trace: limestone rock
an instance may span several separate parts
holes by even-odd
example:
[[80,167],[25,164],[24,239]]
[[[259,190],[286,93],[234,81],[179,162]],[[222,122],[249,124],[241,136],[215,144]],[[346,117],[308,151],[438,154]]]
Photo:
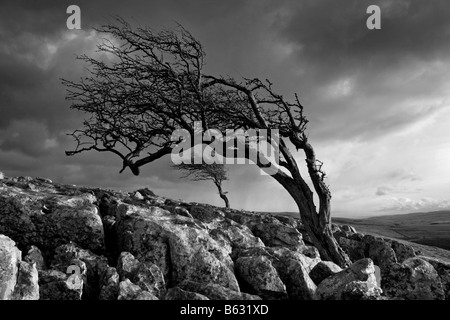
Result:
[[302,239],[302,234],[295,228],[285,225],[281,223],[266,223],[254,225],[251,229],[254,235],[258,237],[263,241],[265,245],[269,247],[282,246],[295,250],[299,246],[305,245]]
[[342,231],[352,233],[356,233],[356,229],[352,226],[348,225],[341,225],[340,228]]
[[286,287],[279,277],[277,271],[273,266],[269,258],[265,256],[252,256],[248,257],[241,257],[236,260],[235,265],[236,275],[244,281],[245,285],[249,288],[248,292],[253,293],[265,299],[272,299],[276,300],[281,299],[286,299],[287,297]]
[[316,285],[319,285],[322,281],[328,277],[341,271],[342,271],[342,268],[334,263],[330,261],[320,261],[311,271],[309,274],[310,278],[313,280]]
[[372,259],[366,258],[358,261],[342,271],[330,276],[325,279],[318,285],[316,295],[317,299],[330,300],[339,300],[351,297],[354,299],[358,297],[365,299],[375,299],[379,298],[381,291],[377,285],[374,265]]
[[104,237],[103,226],[97,208],[94,204],[96,197],[86,192],[76,196],[46,192],[33,192],[22,186],[19,181],[17,186],[9,186],[0,190],[0,233],[14,238],[21,248],[26,248],[34,245],[38,247],[46,254],[52,253],[55,248],[70,241],[75,241],[80,245],[85,248],[100,252],[104,251]]
[[440,300],[445,298],[445,295],[441,280],[438,273],[430,263],[420,258],[416,257],[408,259],[401,264],[397,263],[393,264],[389,270],[389,271],[384,274],[381,280],[382,286],[383,289],[388,296],[410,300]]
[[260,296],[240,292],[229,289],[214,283],[200,283],[192,281],[186,280],[180,283],[179,283],[178,287],[186,291],[198,293],[205,296],[211,300],[261,300]]
[[382,300],[381,294],[382,290],[378,287],[373,288],[369,282],[365,281],[353,281],[347,284],[346,284],[342,291],[340,299],[345,300]]
[[298,300],[310,300],[314,298],[316,286],[309,276],[310,270],[321,260],[316,249],[312,250],[309,246],[302,247],[302,252],[298,251],[292,251],[284,247],[277,247],[271,248],[267,247],[263,248],[252,248],[240,250],[239,257],[258,257],[263,256],[267,257],[275,268],[281,280],[285,284],[289,299]]
[[141,287],[141,289],[145,290],[160,298],[164,297],[166,290],[165,284],[164,277],[161,271],[158,266],[150,262],[142,262],[137,268],[133,277],[133,282]]
[[69,275],[57,270],[40,270],[39,273],[39,292],[40,300],[81,300],[82,294],[83,280],[80,281],[81,285],[78,287],[73,287],[68,284]]
[[231,255],[232,259],[236,259],[236,253],[241,249],[256,247],[265,247],[264,243],[263,243],[259,237],[255,237],[249,229],[245,226],[240,225],[233,221],[226,218],[219,223],[209,232],[210,236],[223,246],[225,248],[229,248],[231,251]]
[[116,268],[121,280],[125,280],[126,278],[130,279],[133,278],[136,271],[140,264],[139,260],[134,257],[131,253],[127,252],[121,252],[118,259],[117,268]]
[[138,191],[137,191],[132,195],[132,199],[133,198],[136,200],[143,200],[145,199],[143,195]]
[[119,291],[118,300],[158,300],[158,298],[149,292],[141,289],[138,285],[133,284],[129,279],[120,282],[119,285]]
[[334,236],[340,246],[349,257],[353,261],[357,261],[366,257],[366,253],[365,252],[366,248],[366,244],[363,240],[363,235],[357,234],[351,234],[340,231],[334,232]]
[[400,241],[391,240],[391,246],[397,258],[397,263],[401,263],[408,259],[416,256],[415,250],[409,245],[399,242]]
[[301,234],[297,227],[292,225],[292,220],[275,217],[269,214],[233,210],[231,209],[224,209],[223,211],[226,217],[240,224],[247,226],[255,236],[260,237],[266,246],[285,246],[294,250],[298,246],[304,245]]
[[174,210],[175,214],[176,214],[190,218],[194,218],[193,217],[187,209],[183,207],[176,206],[175,208],[174,206]]
[[103,278],[101,281],[100,288],[99,300],[117,300],[119,292],[119,275],[114,267],[108,267],[103,276]]
[[0,235],[0,300],[11,300],[13,293],[15,285],[16,286],[19,268],[19,264],[21,260],[21,251],[16,247],[16,243],[8,237],[4,235]]
[[55,255],[51,265],[52,268],[66,273],[68,267],[72,265],[74,260],[80,260],[86,265],[86,273],[83,288],[83,300],[97,300],[100,293],[100,282],[103,277],[104,273],[108,267],[108,262],[106,258],[95,254],[90,251],[81,248],[72,242],[58,247],[55,251]]
[[35,246],[32,245],[28,251],[26,256],[24,260],[31,263],[35,263],[36,265],[37,270],[45,270],[46,268],[46,264],[42,253],[40,249]]
[[164,276],[166,282],[176,285],[185,279],[200,282],[213,282],[239,292],[239,286],[233,272],[233,262],[230,257],[231,249],[223,246],[209,236],[208,232],[200,227],[191,219],[171,213],[157,207],[143,208],[120,203],[117,208],[116,216],[118,244],[120,251],[126,251],[132,253],[140,262],[151,262],[158,265]]
[[442,283],[445,294],[445,298],[446,300],[450,300],[450,263],[442,261],[439,259],[427,257],[419,257],[430,263],[438,273],[439,276]]
[[381,238],[374,237],[374,236],[367,235],[364,237],[364,241],[366,244],[367,252],[368,250],[367,256],[371,258],[375,265],[379,266],[382,274],[386,273],[392,264],[397,262],[397,258],[395,253],[391,246],[391,244]]
[[18,263],[19,265],[18,277],[13,296],[12,300],[39,300],[38,270],[36,268],[36,264],[22,261]]
[[209,300],[207,297],[201,294],[193,292],[182,290],[182,289],[178,287],[168,289],[166,294],[164,300]]

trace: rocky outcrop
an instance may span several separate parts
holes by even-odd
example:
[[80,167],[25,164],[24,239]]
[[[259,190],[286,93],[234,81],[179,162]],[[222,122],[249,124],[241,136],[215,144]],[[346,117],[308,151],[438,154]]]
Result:
[[343,270],[342,269],[342,268],[334,263],[330,261],[320,261],[311,271],[309,274],[310,277],[314,282],[317,286],[318,285],[325,279]]
[[0,188],[0,233],[8,236],[15,240],[23,251],[32,245],[36,246],[47,255],[52,255],[55,248],[71,241],[75,242],[84,248],[99,252],[104,252],[104,232],[102,222],[95,203],[98,199],[92,194],[77,190],[76,194],[71,194],[70,190],[65,190],[47,182],[29,178],[20,178],[13,180],[4,180],[8,186]]
[[150,262],[140,262],[130,253],[123,251],[119,257],[117,268],[121,280],[130,279],[134,284],[138,285],[141,289],[149,292],[161,299],[165,294],[166,289],[164,277],[161,271],[157,265]]
[[32,245],[28,251],[26,256],[25,256],[24,260],[31,263],[35,263],[36,265],[37,270],[45,270],[46,268],[46,264],[42,253],[40,249],[33,245]]
[[35,263],[30,263],[22,260],[22,252],[16,247],[16,243],[8,237],[0,234],[0,300],[39,300],[38,272]]
[[24,261],[20,261],[19,264],[17,282],[14,291],[12,299],[15,300],[39,300],[38,270],[36,269],[36,265],[33,263],[29,263]]
[[353,263],[349,268],[334,274],[321,281],[317,288],[316,296],[318,299],[331,300],[374,300],[380,298],[382,290],[377,285],[374,265],[371,259],[366,258]]
[[117,206],[116,220],[117,228],[118,246],[120,250],[130,252],[140,260],[157,264],[165,277],[165,281],[174,286],[184,280],[188,280],[200,282],[213,282],[239,292],[239,287],[234,274],[233,262],[230,257],[231,248],[223,246],[209,236],[209,233],[190,218],[174,214],[158,207],[143,208],[122,203]]
[[388,271],[392,264],[399,263],[416,256],[414,249],[410,246],[398,241],[390,239],[385,239],[381,237],[377,237],[370,235],[364,235],[357,233],[344,231],[340,228],[336,228],[334,234],[335,237],[343,250],[348,254],[352,261],[356,261],[364,258],[368,258],[372,259],[375,265],[379,266],[382,274]]
[[[335,237],[354,262],[351,266],[343,270],[331,262],[322,260],[317,249],[313,246],[300,220],[289,216],[274,216],[270,214],[213,207],[205,204],[191,203],[159,197],[146,188],[131,193],[109,190],[61,185],[46,179],[25,177],[13,178],[3,177],[0,182],[0,299],[34,300],[228,300],[290,299],[295,300],[332,299],[449,299],[450,279],[450,265],[443,261],[424,257],[417,258],[413,248],[403,242],[360,234],[353,227],[332,225]],[[375,270],[380,270],[381,284],[376,281]]]
[[16,246],[15,242],[9,238],[3,235],[0,235],[0,300],[9,300],[12,296],[17,282],[18,270],[19,263],[21,260],[21,252]]
[[441,281],[445,295],[445,300],[450,300],[450,262],[448,262],[442,261],[436,258],[424,257],[419,257],[431,264],[437,272]]
[[[316,286],[309,276],[310,271],[320,260],[318,252],[315,248],[304,246],[302,252],[296,250],[295,252],[283,247],[277,247],[253,248],[241,250],[239,254],[239,258],[246,257],[258,257],[265,256],[271,263],[279,277],[286,286],[286,291],[289,298],[296,300],[308,300],[313,299],[316,290]],[[246,280],[246,283],[257,282],[258,276],[253,274],[254,280],[252,281]],[[251,290],[258,292],[256,288],[252,287]],[[247,275],[248,279],[253,275]]]
[[280,278],[270,259],[265,256],[245,256],[237,259],[235,263],[236,273],[242,280],[250,290],[249,292],[253,292],[263,298],[276,300],[283,299],[287,299],[286,287]]
[[108,267],[105,272],[100,282],[100,289],[99,300],[117,300],[119,293],[119,282],[120,284],[119,275],[117,272],[116,268],[112,267]]
[[43,270],[39,272],[39,288],[40,300],[81,300],[83,289],[83,281],[82,277],[76,279],[75,282],[69,281],[70,275],[57,270]]
[[174,287],[176,288],[170,288],[167,292],[165,296],[165,300],[209,300],[207,297],[198,293],[183,290],[178,287]]
[[417,257],[405,260],[402,264],[396,263],[392,265],[388,272],[384,274],[381,281],[382,285],[388,296],[396,298],[400,298],[410,300],[441,300],[445,298],[445,294],[442,282],[437,271],[434,269],[433,265],[421,258]]
[[119,289],[118,300],[159,300],[158,298],[151,293],[145,290],[142,290],[140,286],[137,285],[132,283],[129,279],[120,282],[119,285]]
[[85,265],[86,271],[83,286],[83,300],[97,300],[100,293],[99,283],[108,267],[108,262],[106,258],[95,254],[88,250],[83,249],[71,241],[69,244],[63,245],[56,248],[54,257],[50,268],[66,273],[71,266],[79,264],[77,261],[81,261]]
[[179,283],[178,287],[186,291],[198,293],[206,297],[211,300],[261,300],[261,297],[254,295],[233,290],[214,283],[200,283],[186,280],[180,283]]
[[254,235],[260,238],[267,247],[283,246],[295,251],[297,247],[304,245],[302,234],[297,228],[294,220],[276,218],[269,214],[263,214],[243,211],[239,212],[228,209],[224,211],[226,217],[237,222],[238,223],[248,227]]

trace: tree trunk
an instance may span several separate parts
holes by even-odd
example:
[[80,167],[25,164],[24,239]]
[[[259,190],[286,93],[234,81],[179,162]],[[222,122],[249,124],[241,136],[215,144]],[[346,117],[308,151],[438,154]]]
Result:
[[227,198],[226,193],[223,192],[221,185],[219,182],[215,182],[216,187],[217,186],[219,193],[220,196],[225,203],[226,208],[230,208],[229,199]]
[[226,208],[230,208],[229,200],[228,199],[226,195],[222,193],[221,192],[220,196],[223,200],[225,203]]
[[331,229],[330,208],[330,197],[325,197],[321,203],[321,207],[318,214],[316,210],[313,199],[313,195],[309,188],[303,180],[295,180],[281,172],[272,175],[289,193],[293,198],[299,209],[300,217],[308,234],[314,245],[318,250],[323,260],[331,261],[344,268],[350,265],[351,261],[346,254],[340,247],[334,237]]

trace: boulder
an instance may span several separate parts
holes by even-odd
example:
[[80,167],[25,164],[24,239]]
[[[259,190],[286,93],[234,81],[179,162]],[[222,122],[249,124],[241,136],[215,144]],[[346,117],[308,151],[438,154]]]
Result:
[[442,283],[445,294],[445,298],[446,300],[450,300],[450,262],[443,261],[439,259],[435,258],[425,257],[419,257],[430,263],[434,268],[437,272],[439,276]]
[[120,282],[119,285],[119,291],[118,300],[158,300],[158,298],[149,292],[141,289],[138,285],[133,284],[129,279]]
[[395,253],[397,260],[398,263],[401,263],[408,259],[416,256],[415,249],[411,246],[400,242],[398,241],[392,240],[390,241],[392,249]]
[[278,216],[276,217],[270,214],[264,213],[258,213],[239,210],[225,209],[223,211],[226,217],[233,220],[239,224],[247,226],[255,236],[260,238],[267,247],[276,246],[285,246],[293,250],[298,246],[304,245],[302,234],[298,229],[298,225],[294,226],[291,219],[283,219],[283,217]]
[[15,300],[39,300],[39,292],[38,275],[38,271],[35,263],[29,263],[24,261],[20,261],[19,264],[18,276],[12,299]]
[[277,300],[282,299],[287,299],[286,287],[280,279],[276,269],[274,268],[270,259],[265,256],[251,256],[247,257],[240,257],[235,262],[235,268],[237,277],[243,281],[241,288],[248,288],[248,293],[253,293],[265,299]]
[[28,251],[26,256],[24,260],[31,263],[35,263],[36,265],[37,270],[45,270],[46,268],[46,264],[42,253],[40,249],[33,245],[32,245]]
[[318,285],[325,279],[330,276],[342,271],[342,268],[336,264],[330,261],[320,261],[311,271],[309,274],[310,278],[313,280],[316,285]]
[[0,180],[3,180],[5,178],[4,173],[0,171]]
[[366,245],[367,257],[373,260],[374,264],[380,267],[381,273],[382,275],[386,273],[390,269],[391,265],[397,262],[397,258],[395,253],[391,246],[391,243],[381,238],[369,235],[364,236],[364,241]]
[[441,300],[445,298],[444,289],[439,275],[433,266],[433,265],[421,258],[416,257],[414,258],[409,258],[401,264],[398,263],[392,264],[390,269],[382,277],[381,282],[383,290],[389,297],[400,298],[410,300]]
[[71,286],[68,281],[69,279],[69,275],[60,271],[56,270],[40,270],[39,273],[39,292],[40,300],[81,300],[82,294],[83,281],[80,277],[80,286]]
[[271,248],[267,247],[263,248],[258,247],[254,248],[244,249],[239,251],[239,257],[259,257],[263,256],[269,259],[276,270],[282,282],[286,285],[286,289],[289,299],[298,300],[310,300],[314,298],[316,286],[309,276],[310,271],[320,260],[320,258],[316,248],[304,246],[301,247],[302,251],[292,251],[284,247],[277,247]]
[[310,300],[314,298],[316,286],[309,276],[310,271],[320,260],[319,254],[316,248],[307,246],[303,246],[301,251],[290,251],[289,249],[281,247],[275,248],[268,248],[269,253],[274,256],[274,263],[281,278],[286,285],[289,298],[293,300]]
[[178,287],[186,291],[198,293],[206,297],[211,300],[261,300],[261,297],[254,295],[246,293],[238,292],[214,283],[200,283],[192,281],[186,280],[179,283]]
[[266,246],[270,247],[283,246],[293,250],[296,250],[297,247],[304,245],[301,233],[295,228],[284,224],[277,221],[277,223],[271,223],[257,224],[252,227],[251,230],[254,235],[260,238]]
[[72,265],[74,260],[80,260],[85,264],[86,272],[83,288],[83,300],[97,300],[100,293],[100,282],[104,274],[108,267],[108,262],[106,257],[97,255],[88,250],[81,248],[73,242],[58,247],[55,251],[55,255],[51,264],[51,268],[63,272],[67,272],[67,269]]
[[4,235],[0,235],[0,300],[11,300],[17,281],[18,274],[19,268],[19,264],[21,260],[21,251],[16,247],[16,243],[8,237]]
[[136,193],[135,191],[131,197],[136,200],[145,200],[145,197],[138,191],[136,191]]
[[352,226],[348,225],[341,225],[340,228],[342,231],[352,233],[356,233],[356,229]]
[[352,234],[344,232],[339,229],[335,229],[338,230],[333,233],[335,238],[340,246],[349,257],[352,261],[356,261],[362,259],[366,257],[366,245],[363,239],[364,236],[358,233]]
[[151,293],[160,299],[164,297],[166,290],[166,288],[163,274],[162,273],[158,266],[150,262],[144,262],[140,263],[133,276],[132,279],[134,283],[141,287],[142,289]]
[[127,252],[121,252],[118,259],[117,266],[116,268],[122,282],[124,280],[127,278],[129,279],[133,278],[135,273],[138,268],[140,263],[139,260],[134,257],[131,253]]
[[344,286],[340,298],[343,300],[385,300],[381,296],[381,289],[377,288],[374,289],[371,284],[366,281],[353,281]]
[[101,281],[100,288],[99,300],[117,300],[119,292],[119,281],[120,283],[119,275],[114,267],[108,267],[105,272]]
[[200,282],[213,282],[239,292],[239,286],[234,274],[234,265],[230,257],[231,249],[223,246],[213,239],[206,230],[199,227],[192,219],[171,213],[158,207],[143,208],[122,203],[117,206],[116,219],[116,234],[118,241],[118,247],[120,251],[126,251],[132,253],[140,262],[151,262],[157,265],[163,273],[165,282],[175,286],[183,280],[190,280]]
[[104,252],[104,235],[102,222],[96,206],[95,207],[96,197],[89,193],[82,193],[77,196],[73,196],[42,191],[34,192],[24,187],[19,182],[18,186],[10,186],[0,189],[0,234],[4,234],[14,239],[21,250],[25,250],[32,245],[37,246],[44,252],[44,256],[51,256],[55,248],[70,241],[75,241],[82,247],[98,252]]
[[182,290],[182,289],[178,287],[168,289],[166,294],[164,300],[209,300],[207,297],[201,294],[193,292]]
[[316,295],[317,299],[330,300],[340,300],[351,297],[355,300],[358,296],[362,299],[378,299],[380,296],[382,291],[377,285],[374,265],[372,260],[368,258],[364,258],[354,263],[349,267],[340,272],[334,274],[321,281],[317,288]]

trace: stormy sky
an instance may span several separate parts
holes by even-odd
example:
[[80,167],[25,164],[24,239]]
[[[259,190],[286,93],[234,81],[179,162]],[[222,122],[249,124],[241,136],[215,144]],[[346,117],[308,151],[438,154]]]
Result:
[[[121,160],[113,155],[91,152],[67,158],[65,151],[75,148],[75,142],[66,134],[81,127],[84,115],[70,109],[60,79],[76,80],[86,74],[86,66],[75,57],[80,54],[97,55],[95,48],[101,37],[92,28],[110,22],[113,16],[119,15],[135,25],[148,26],[156,30],[175,27],[178,22],[189,30],[203,45],[206,52],[206,71],[211,74],[270,79],[278,92],[291,97],[297,92],[310,122],[308,132],[319,159],[323,161],[332,193],[332,211],[334,216],[367,216],[396,213],[450,209],[450,2],[446,0],[279,0],[219,1],[213,0],[165,1],[28,1],[0,1],[0,170],[8,176],[41,176],[63,183],[113,188],[128,191],[146,187],[163,196],[189,201],[204,202],[223,206],[211,182],[192,182],[179,179],[180,173],[170,169],[170,156],[143,167],[140,176],[136,177],[128,170],[119,175]],[[260,175],[258,169],[251,165],[230,166],[230,180],[225,183],[232,207],[239,209],[270,211],[296,211],[296,205],[285,190],[271,177]],[[68,30],[66,9],[71,3],[81,7],[81,30]],[[373,3],[381,8],[381,30],[368,30],[366,8]],[[303,157],[299,152],[295,157],[302,166]]]

